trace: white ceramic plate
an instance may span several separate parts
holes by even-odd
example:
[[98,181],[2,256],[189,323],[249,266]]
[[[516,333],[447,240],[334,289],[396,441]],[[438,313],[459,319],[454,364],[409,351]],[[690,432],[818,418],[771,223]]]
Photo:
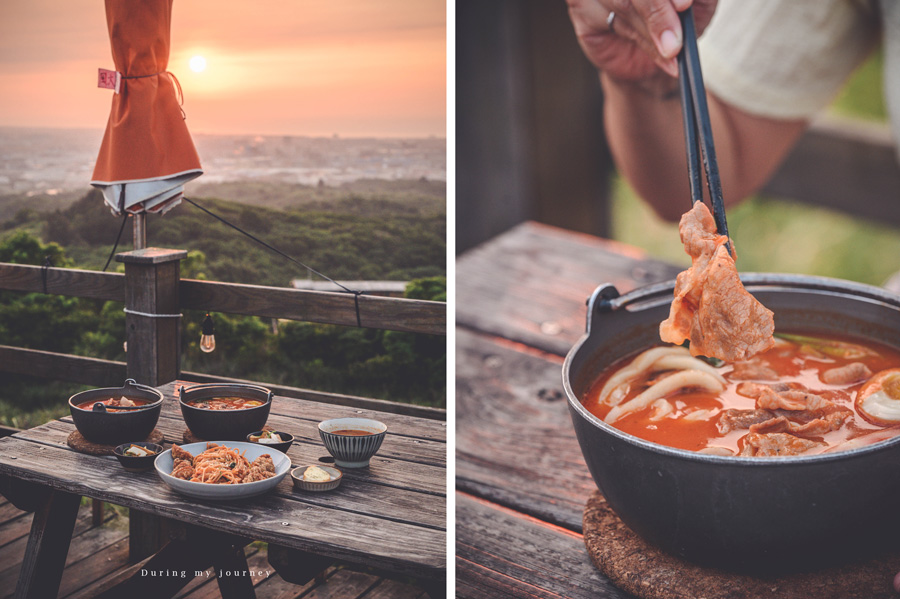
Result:
[[[196,498],[215,500],[236,500],[261,495],[276,487],[291,469],[290,459],[282,452],[253,443],[232,441],[213,441],[214,443],[231,448],[243,453],[251,463],[261,455],[268,453],[272,457],[276,472],[275,476],[261,481],[236,484],[212,484],[186,481],[172,476],[173,460],[170,449],[159,454],[154,463],[156,471],[165,484],[177,492]],[[180,447],[195,456],[206,450],[206,442],[179,445]]]

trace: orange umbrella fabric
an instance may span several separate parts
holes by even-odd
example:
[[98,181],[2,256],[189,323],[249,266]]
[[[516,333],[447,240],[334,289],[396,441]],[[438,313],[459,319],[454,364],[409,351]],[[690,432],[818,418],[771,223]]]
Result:
[[170,46],[170,29],[173,0],[106,0],[105,5],[113,59],[121,78],[119,93],[114,94],[110,115],[91,183],[102,191],[106,202],[116,214],[120,214],[123,200],[125,210],[131,213],[149,212],[162,213],[180,203],[184,184],[202,174],[199,157],[187,128],[176,91],[177,81],[167,70]]

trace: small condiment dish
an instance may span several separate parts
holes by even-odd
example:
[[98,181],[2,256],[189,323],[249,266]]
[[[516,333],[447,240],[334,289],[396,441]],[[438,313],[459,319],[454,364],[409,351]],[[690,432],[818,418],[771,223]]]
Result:
[[387,425],[375,420],[363,418],[338,418],[321,422],[318,426],[320,436],[328,452],[334,457],[336,465],[346,468],[358,468],[367,467],[371,458],[379,449],[386,435]]
[[264,431],[257,431],[247,435],[246,440],[248,442],[258,444],[262,446],[273,448],[284,453],[286,453],[291,446],[294,440],[294,436],[288,433],[277,431],[271,431],[279,436],[283,440],[278,443],[267,443],[260,440],[255,440],[250,437],[259,437]]
[[305,466],[296,468],[291,471],[291,477],[295,488],[302,491],[321,492],[334,490],[339,486],[342,480],[342,472],[336,468],[323,465],[317,466],[328,473],[332,478],[328,481],[309,481],[304,479],[304,474],[309,466]]
[[[163,450],[162,446],[154,443],[144,442],[136,442],[132,443],[127,443],[117,446],[114,450],[114,454],[124,469],[130,472],[140,472],[152,469],[156,458]],[[124,452],[132,446],[144,448],[151,454],[144,456],[136,456],[126,455]]]

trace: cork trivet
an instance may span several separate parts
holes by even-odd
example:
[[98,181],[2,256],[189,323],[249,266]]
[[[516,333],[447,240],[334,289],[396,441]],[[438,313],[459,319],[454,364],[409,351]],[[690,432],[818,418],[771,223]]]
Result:
[[584,540],[592,561],[617,587],[642,599],[757,599],[763,597],[792,599],[897,599],[892,587],[893,578],[900,568],[900,550],[892,551],[864,563],[856,563],[813,572],[766,578],[735,574],[697,566],[668,554],[646,542],[623,523],[610,508],[602,494],[595,491],[586,504],[583,518]]
[[[94,443],[84,438],[81,433],[76,430],[69,434],[67,438],[67,445],[77,452],[91,455],[104,456],[106,455],[113,456],[115,448],[120,444],[110,445]],[[164,438],[163,433],[158,429],[154,428],[150,435],[142,441],[161,445]]]
[[[190,431],[190,429],[185,429],[183,433],[183,440],[184,444],[212,441],[210,440],[201,438]],[[211,439],[213,441],[218,440],[223,440],[246,441],[246,438],[241,438],[239,439]],[[267,425],[261,430],[275,432],[274,429]]]

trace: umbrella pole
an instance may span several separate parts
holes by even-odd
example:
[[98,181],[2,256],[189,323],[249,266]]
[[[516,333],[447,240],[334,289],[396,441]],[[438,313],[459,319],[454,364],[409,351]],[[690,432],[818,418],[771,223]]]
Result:
[[144,249],[146,248],[146,213],[140,213],[133,216],[133,245],[135,250]]

